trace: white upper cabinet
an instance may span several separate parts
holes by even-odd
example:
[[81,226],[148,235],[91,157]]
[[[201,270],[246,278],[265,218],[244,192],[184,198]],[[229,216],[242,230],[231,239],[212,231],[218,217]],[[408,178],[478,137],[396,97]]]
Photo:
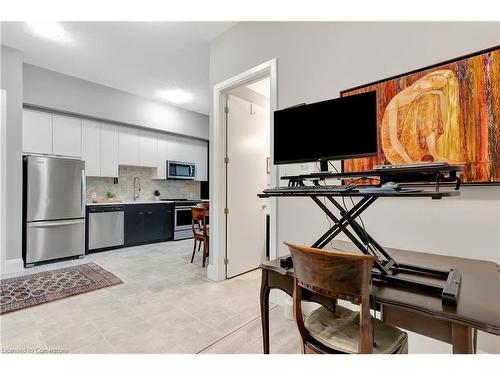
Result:
[[52,154],[58,155],[76,157],[81,157],[81,126],[82,120],[78,118],[53,114],[53,145]]
[[193,161],[186,159],[187,155],[185,155],[185,148],[184,150],[185,145],[184,138],[171,135],[167,135],[167,160],[172,161]]
[[23,111],[23,142],[22,149],[24,153],[29,153],[52,154],[52,114],[44,112],[25,109]]
[[196,140],[191,140],[192,144],[192,151],[194,156],[197,169],[197,175],[196,180],[201,181],[208,181],[208,143],[204,141]]
[[140,165],[139,162],[139,130],[131,127],[119,126],[119,165],[129,165],[136,166]]
[[100,163],[101,177],[118,177],[119,163],[119,131],[118,126],[102,123],[101,124],[100,153],[101,158]]
[[139,133],[139,165],[146,167],[156,167],[157,163],[157,154],[158,148],[157,133],[152,131],[140,130]]
[[167,135],[167,159],[172,161],[191,162],[196,164],[196,176],[195,180],[204,181],[208,179],[207,173],[208,153],[208,145],[206,141],[197,140],[178,136]]
[[81,148],[82,152],[82,158],[85,162],[86,176],[101,176],[101,126],[99,122],[86,120],[82,120],[82,144]]
[[196,180],[207,181],[208,145],[206,141],[193,139],[125,126],[107,124],[95,121],[34,110],[23,109],[23,153],[30,153],[56,155],[74,157],[80,157],[85,161],[86,175],[98,177],[118,177],[119,165],[139,166],[152,168],[152,179],[166,179],[166,160],[196,163]]
[[166,179],[166,171],[167,149],[167,138],[166,134],[158,133],[157,136],[158,151],[157,154],[156,167],[153,171],[153,179]]

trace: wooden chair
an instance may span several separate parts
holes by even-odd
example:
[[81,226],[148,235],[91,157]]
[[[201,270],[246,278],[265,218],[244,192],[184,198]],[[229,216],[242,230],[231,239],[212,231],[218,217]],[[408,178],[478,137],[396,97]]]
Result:
[[209,209],[209,202],[200,202],[202,203],[198,203],[197,206],[198,207]]
[[194,239],[194,245],[191,263],[193,263],[194,258],[196,251],[197,241],[198,243],[198,252],[203,242],[203,254],[202,267],[205,267],[206,258],[209,254],[209,248],[208,250],[209,240],[209,234],[207,225],[206,221],[208,212],[208,208],[198,207],[192,207],[192,228]]
[[[373,353],[380,354],[407,353],[407,334],[395,327],[384,323],[377,319],[372,318],[370,311],[370,293],[369,288],[370,276],[375,256],[351,254],[328,250],[317,249],[286,243],[290,250],[293,261],[295,278],[293,298],[294,316],[301,336],[303,353]],[[314,311],[304,320],[301,305],[304,289],[316,293],[332,298],[345,300],[361,305],[360,312],[355,312],[337,304],[333,312],[322,306]]]

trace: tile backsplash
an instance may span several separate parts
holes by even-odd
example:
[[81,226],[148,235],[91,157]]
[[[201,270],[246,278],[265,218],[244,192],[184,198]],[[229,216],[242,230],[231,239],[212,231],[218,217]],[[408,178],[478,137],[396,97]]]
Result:
[[154,197],[153,192],[157,189],[160,193],[160,199],[177,198],[187,198],[196,199],[200,198],[200,181],[170,180],[155,180],[151,179],[152,171],[150,168],[126,166],[119,166],[119,174],[118,183],[114,184],[114,178],[98,177],[86,177],[86,183],[87,201],[92,203],[92,193],[96,193],[96,199],[105,199],[106,192],[110,191],[116,194],[117,199],[125,201],[133,201],[133,185],[134,177],[139,177],[141,188],[139,200],[152,200]]

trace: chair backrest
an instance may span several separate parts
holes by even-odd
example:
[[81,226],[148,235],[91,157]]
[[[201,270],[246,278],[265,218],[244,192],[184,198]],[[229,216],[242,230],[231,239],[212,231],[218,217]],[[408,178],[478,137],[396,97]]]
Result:
[[198,203],[197,206],[203,208],[209,209],[209,202],[200,202],[202,203]]
[[290,250],[293,261],[295,281],[294,294],[294,313],[303,341],[308,337],[308,333],[304,326],[301,308],[302,288],[328,297],[347,300],[357,304],[361,304],[360,321],[360,332],[359,353],[371,353],[373,349],[373,341],[369,300],[369,285],[371,271],[377,256],[345,253],[332,250],[324,250],[286,243]]
[[207,235],[206,216],[208,210],[207,208],[199,207],[191,207],[192,213],[192,230],[194,235],[195,235],[201,231],[205,236]]

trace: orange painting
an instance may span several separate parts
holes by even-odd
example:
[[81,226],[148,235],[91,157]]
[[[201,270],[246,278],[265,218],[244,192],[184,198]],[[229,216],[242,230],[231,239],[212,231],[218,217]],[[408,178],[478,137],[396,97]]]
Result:
[[374,90],[377,92],[378,144],[379,153],[376,157],[347,160],[343,161],[343,171],[360,171],[373,169],[376,164],[402,164],[420,162],[445,162],[464,166],[464,183],[500,183],[500,48],[493,49],[371,84],[343,91],[340,96],[346,96]]

